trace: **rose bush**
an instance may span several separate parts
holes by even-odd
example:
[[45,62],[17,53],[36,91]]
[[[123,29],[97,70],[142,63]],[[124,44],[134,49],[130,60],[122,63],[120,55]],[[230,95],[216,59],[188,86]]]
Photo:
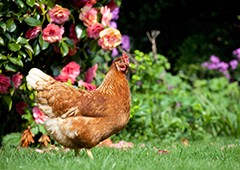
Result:
[[[71,0],[67,2],[61,1],[52,1],[40,0],[36,2],[31,0],[29,1],[15,1],[0,3],[0,18],[0,47],[1,51],[0,58],[0,99],[1,120],[6,120],[0,131],[0,140],[4,134],[12,132],[21,132],[26,128],[25,132],[36,135],[46,133],[42,125],[46,118],[36,105],[34,98],[34,91],[27,86],[25,78],[28,72],[32,67],[36,67],[52,76],[57,80],[68,83],[79,88],[84,88],[88,90],[94,90],[100,83],[107,68],[114,49],[116,55],[122,48],[122,35],[115,25],[114,29],[110,22],[116,22],[116,9],[119,9],[120,0],[107,2],[98,2],[95,0],[88,1],[82,0],[79,1]],[[23,140],[29,140],[24,134],[21,139],[21,143],[25,146],[31,143]],[[98,69],[100,74],[96,76]]]

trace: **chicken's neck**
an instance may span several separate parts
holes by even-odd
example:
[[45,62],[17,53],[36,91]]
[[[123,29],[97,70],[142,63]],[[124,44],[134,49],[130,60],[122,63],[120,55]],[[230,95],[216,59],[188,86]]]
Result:
[[110,69],[110,70],[106,75],[102,83],[98,88],[98,90],[104,93],[109,94],[115,95],[118,90],[119,93],[119,90],[128,90],[122,88],[128,88],[128,82],[126,78],[126,75],[121,72],[120,72],[115,69]]

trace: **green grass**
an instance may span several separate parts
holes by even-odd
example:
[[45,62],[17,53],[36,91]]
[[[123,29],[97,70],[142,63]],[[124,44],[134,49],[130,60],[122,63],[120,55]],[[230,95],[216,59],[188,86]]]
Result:
[[[91,160],[87,155],[86,152],[81,152],[80,157],[75,157],[73,151],[67,152],[53,150],[49,152],[39,153],[32,148],[25,149],[5,148],[0,149],[0,169],[3,170],[7,169],[12,170],[17,170],[21,169],[28,170],[58,169],[65,170],[88,169],[99,170],[103,169],[106,170],[110,169],[135,170],[143,169],[150,170],[173,170],[177,169],[190,170],[216,170],[229,170],[233,169],[240,170],[240,140],[219,139],[215,141],[196,142],[190,143],[188,147],[184,146],[180,143],[160,143],[156,145],[150,144],[142,148],[140,145],[135,145],[132,149],[124,150],[108,148],[103,148],[97,147],[92,150],[95,159]],[[166,149],[170,152],[167,154],[158,154],[154,146],[158,149]]]

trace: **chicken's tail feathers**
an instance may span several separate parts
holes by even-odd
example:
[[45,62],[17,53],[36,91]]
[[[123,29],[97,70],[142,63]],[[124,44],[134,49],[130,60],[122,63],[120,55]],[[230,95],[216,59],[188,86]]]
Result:
[[32,68],[29,72],[26,78],[27,84],[33,88],[34,89],[35,89],[40,86],[43,85],[47,84],[51,79],[52,81],[52,78],[48,75],[43,72],[39,69],[35,68]]

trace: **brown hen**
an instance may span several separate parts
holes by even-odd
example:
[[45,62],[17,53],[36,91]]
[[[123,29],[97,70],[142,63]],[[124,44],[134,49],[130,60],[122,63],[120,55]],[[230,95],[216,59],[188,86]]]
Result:
[[127,124],[129,120],[130,104],[130,91],[127,79],[125,74],[127,73],[129,65],[129,59],[125,52],[123,56],[116,59],[113,62],[101,85],[96,90],[90,91],[79,90],[73,87],[60,82],[36,68],[31,69],[27,77],[27,84],[37,91],[36,100],[38,106],[48,117],[48,118],[44,125],[49,134],[60,144],[68,148],[74,149],[76,154],[78,154],[79,149],[86,148],[89,156],[93,158],[90,149],[112,135],[122,130]]

